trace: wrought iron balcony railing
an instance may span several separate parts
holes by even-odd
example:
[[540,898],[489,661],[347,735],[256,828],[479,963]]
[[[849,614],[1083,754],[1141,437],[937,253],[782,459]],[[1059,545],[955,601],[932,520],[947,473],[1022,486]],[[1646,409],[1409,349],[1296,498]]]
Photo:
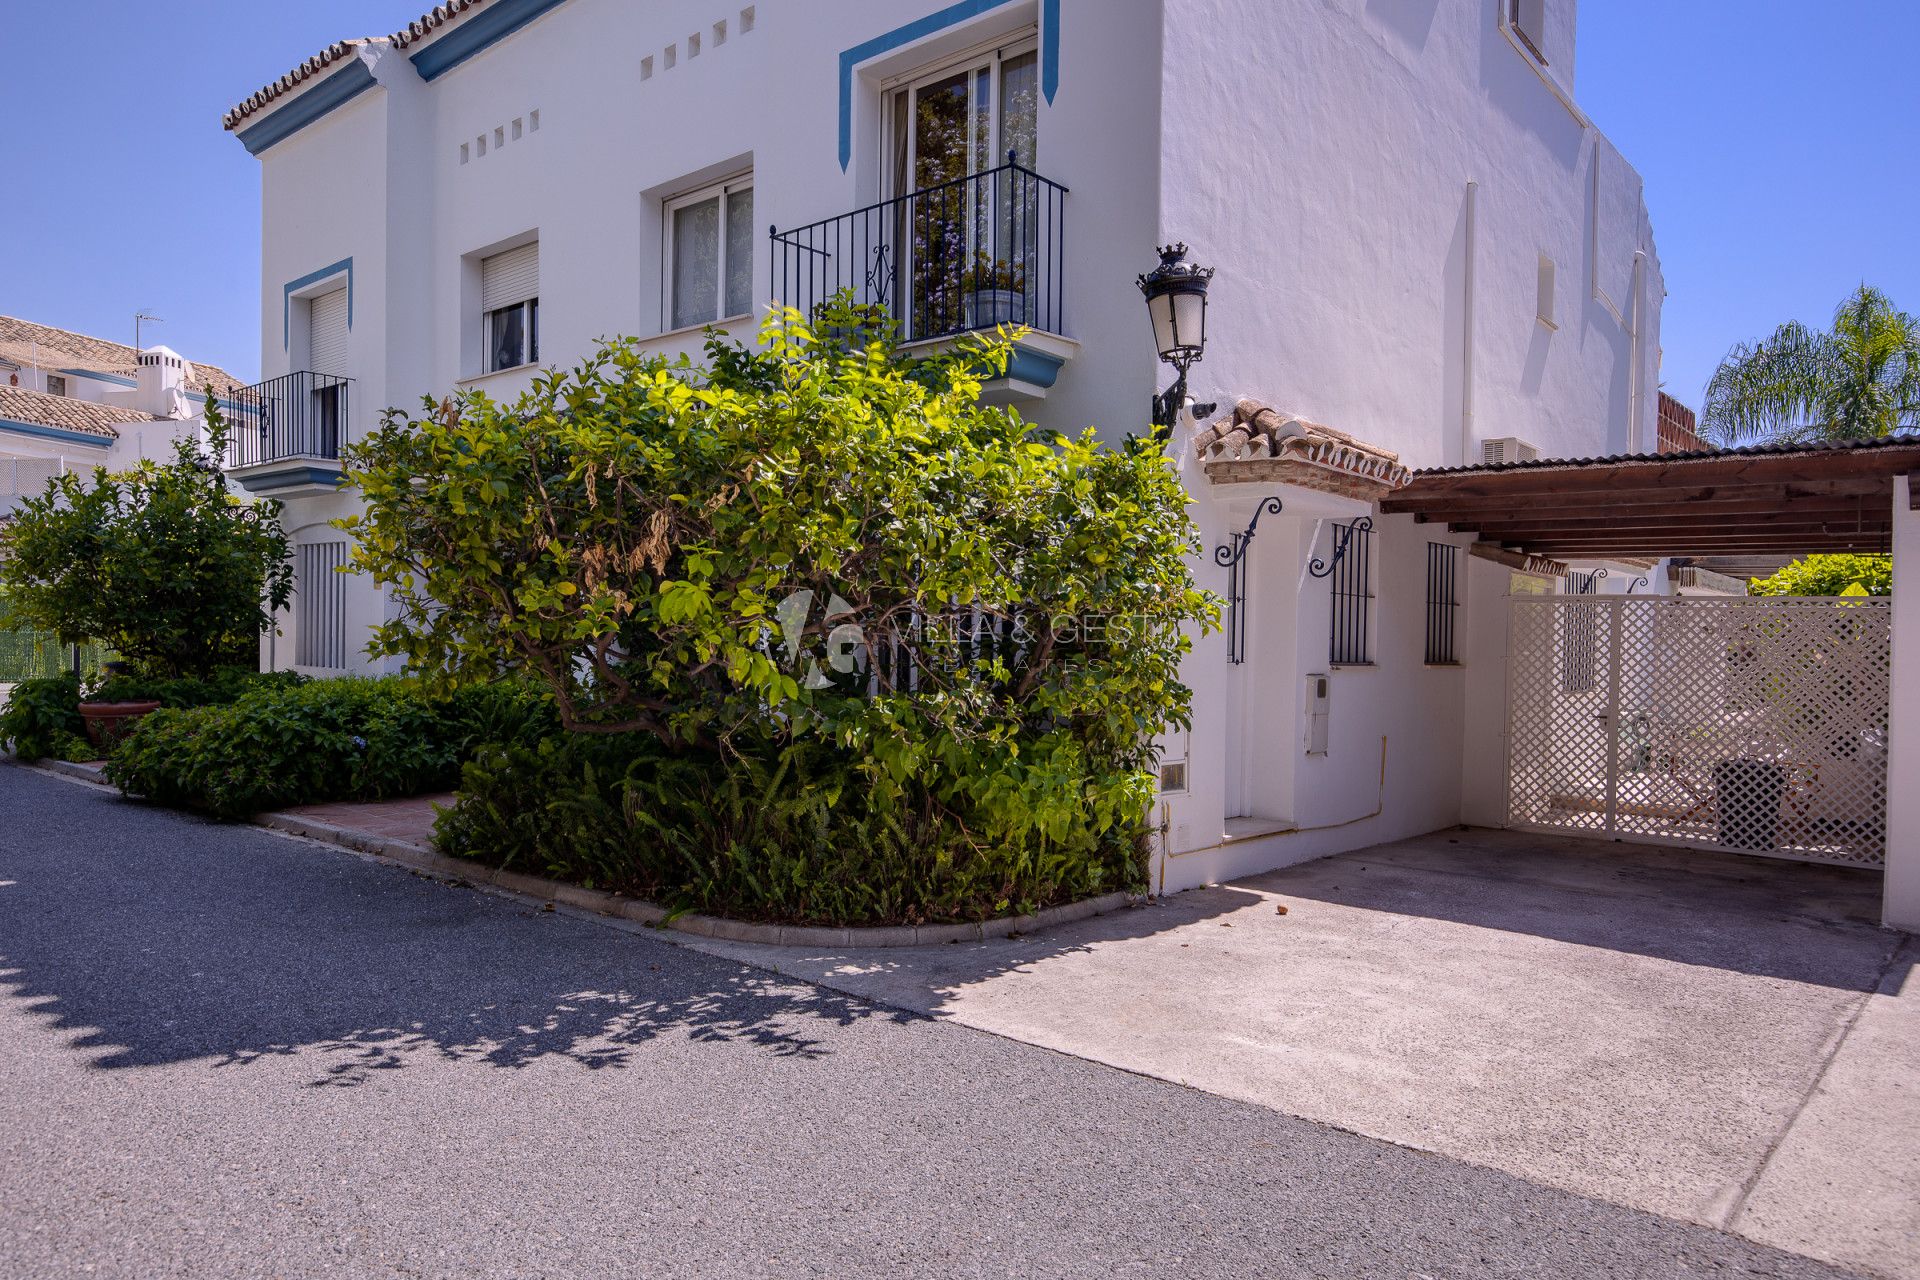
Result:
[[351,379],[303,370],[234,391],[231,396],[227,464],[231,469],[288,459],[337,460],[349,434]]
[[1062,334],[1066,188],[1023,166],[1011,152],[1006,163],[996,168],[931,186],[842,215],[787,230],[771,229],[771,264],[777,300],[809,315],[843,289],[856,303],[884,308],[896,318],[904,341],[939,338],[1008,324]]

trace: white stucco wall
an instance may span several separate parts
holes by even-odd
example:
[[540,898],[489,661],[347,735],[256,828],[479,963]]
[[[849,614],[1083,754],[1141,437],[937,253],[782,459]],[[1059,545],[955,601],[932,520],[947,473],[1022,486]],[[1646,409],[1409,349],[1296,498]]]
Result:
[[[1020,405],[1032,420],[1073,431],[1092,423],[1115,443],[1143,427],[1149,397],[1163,381],[1134,279],[1172,239],[1217,268],[1206,358],[1193,375],[1197,400],[1254,397],[1397,451],[1415,467],[1477,460],[1482,439],[1512,434],[1575,457],[1652,444],[1661,285],[1637,176],[1572,106],[1573,0],[1549,0],[1549,73],[1534,65],[1500,27],[1498,0],[1245,4],[1206,0],[1060,0],[1059,92],[1040,107],[1038,171],[1068,187],[1064,330],[1079,348],[1046,398]],[[366,430],[379,409],[470,385],[507,398],[529,383],[527,370],[477,378],[476,256],[535,235],[540,242],[541,363],[572,363],[606,335],[633,335],[666,352],[697,347],[698,334],[661,334],[663,200],[750,166],[758,224],[791,227],[851,211],[880,197],[882,80],[1036,26],[1043,0],[1013,0],[870,56],[853,68],[849,165],[838,163],[840,53],[952,6],[949,0],[759,0],[750,32],[733,2],[571,0],[429,84],[395,51],[376,59],[377,87],[264,153],[263,374],[301,367],[299,333],[283,338],[284,285],[347,257],[354,261],[354,432]],[[1183,451],[1176,441],[1204,542],[1195,577],[1214,591],[1226,585],[1210,553],[1244,525],[1263,492],[1283,496],[1286,513],[1263,520],[1250,562],[1249,662],[1229,671],[1222,634],[1200,638],[1186,673],[1196,692],[1188,791],[1164,798],[1168,888],[1450,824],[1463,816],[1462,734],[1487,718],[1491,575],[1462,559],[1462,668],[1432,669],[1422,662],[1426,541],[1471,542],[1403,518],[1377,519],[1376,663],[1333,673],[1330,752],[1309,758],[1302,748],[1304,677],[1327,670],[1328,585],[1303,573],[1328,520],[1366,513],[1366,505],[1268,486],[1215,490]],[[350,498],[291,498],[288,525],[319,538]],[[1232,807],[1293,833],[1223,840]],[[1541,255],[1555,263],[1552,328],[1535,316]],[[756,235],[755,298],[774,292],[765,234]],[[371,620],[385,605],[361,582],[350,611]]]
[[[1484,438],[1519,435],[1552,456],[1584,456],[1653,446],[1661,281],[1637,176],[1600,134],[1568,108],[1499,29],[1500,0],[1222,4],[1206,0],[1166,2],[1161,236],[1190,243],[1195,260],[1217,265],[1206,361],[1197,372],[1196,398],[1251,396],[1397,451],[1414,467],[1477,462]],[[1468,183],[1474,184],[1471,404],[1466,394]],[[1555,262],[1554,330],[1535,319],[1540,257]],[[1613,309],[1628,312],[1637,277],[1643,301],[1637,344]],[[1551,24],[1571,23],[1572,0],[1548,0]]]

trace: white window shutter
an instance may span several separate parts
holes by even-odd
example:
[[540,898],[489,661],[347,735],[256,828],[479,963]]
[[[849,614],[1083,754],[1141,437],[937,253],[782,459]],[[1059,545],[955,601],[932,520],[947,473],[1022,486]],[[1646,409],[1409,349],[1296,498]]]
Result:
[[309,345],[309,367],[311,371],[346,377],[348,345],[348,292],[345,287],[312,298],[310,306]]
[[539,297],[539,245],[535,242],[483,259],[481,266],[481,308],[487,312]]

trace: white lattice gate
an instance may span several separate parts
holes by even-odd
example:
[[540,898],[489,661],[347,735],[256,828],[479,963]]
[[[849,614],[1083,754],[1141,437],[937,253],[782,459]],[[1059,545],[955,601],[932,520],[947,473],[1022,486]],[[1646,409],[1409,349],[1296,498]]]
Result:
[[1627,840],[1680,843],[1783,857],[1876,867],[1884,863],[1891,617],[1886,599],[1606,597],[1591,596],[1513,597],[1510,616],[1507,761],[1509,823],[1520,827],[1592,833]]

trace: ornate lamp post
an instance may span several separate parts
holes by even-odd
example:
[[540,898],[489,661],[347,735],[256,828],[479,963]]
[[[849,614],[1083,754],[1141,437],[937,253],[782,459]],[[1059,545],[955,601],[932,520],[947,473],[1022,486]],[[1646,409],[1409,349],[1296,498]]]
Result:
[[[1137,280],[1147,303],[1159,357],[1178,371],[1173,385],[1154,398],[1152,419],[1158,439],[1169,434],[1186,399],[1188,369],[1205,354],[1207,291],[1215,269],[1186,262],[1187,245],[1180,243],[1160,248],[1161,264]],[[1195,407],[1210,414],[1212,405]]]

